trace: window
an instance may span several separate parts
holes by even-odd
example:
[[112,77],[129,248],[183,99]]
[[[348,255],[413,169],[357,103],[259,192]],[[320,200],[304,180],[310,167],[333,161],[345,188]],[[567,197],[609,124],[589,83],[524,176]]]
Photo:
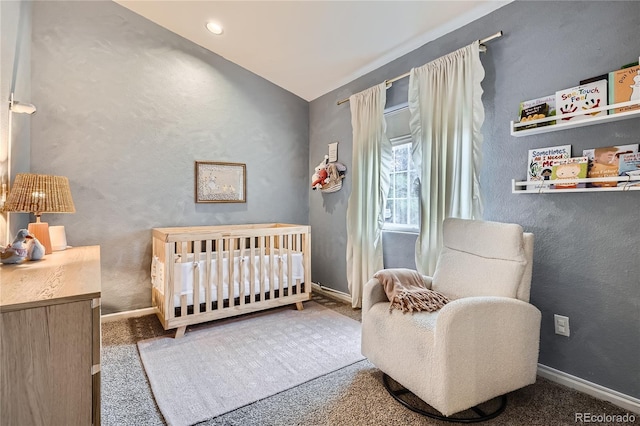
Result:
[[408,105],[404,105],[385,111],[385,118],[387,126],[387,135],[392,145],[392,163],[390,173],[390,185],[384,214],[385,222],[383,230],[418,232],[420,219],[419,210],[420,189],[418,172],[415,168],[411,158],[411,135],[409,123],[410,117]]
[[384,214],[385,219],[384,230],[419,232],[419,208],[420,191],[419,182],[419,175],[413,164],[411,157],[411,135],[409,123],[410,117],[408,105],[404,105],[385,111],[385,118],[387,125],[387,135],[392,145],[392,163],[390,173],[390,187]]
[[390,186],[385,211],[385,221],[384,230],[391,230],[418,231],[419,227],[419,196],[420,192],[419,183],[419,175],[413,164],[411,157],[411,137],[409,135],[392,141],[393,146],[392,151],[392,164],[390,172]]

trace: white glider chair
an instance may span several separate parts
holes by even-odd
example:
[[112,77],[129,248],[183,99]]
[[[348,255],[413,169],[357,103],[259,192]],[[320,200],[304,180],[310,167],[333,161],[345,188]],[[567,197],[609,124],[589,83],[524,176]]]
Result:
[[[525,232],[520,225],[449,218],[444,221],[443,245],[433,277],[422,276],[425,286],[446,296],[450,301],[437,311],[404,312],[392,309],[381,282],[374,277],[365,285],[362,308],[362,353],[382,372],[385,386],[392,396],[408,408],[424,415],[441,420],[467,423],[487,420],[500,414],[506,406],[506,393],[536,382],[541,315],[540,311],[529,303],[532,269],[533,235]],[[407,397],[408,391],[437,411],[421,409]],[[477,406],[500,396],[501,400],[483,404],[499,408],[487,413]],[[393,390],[388,376],[404,388]]]

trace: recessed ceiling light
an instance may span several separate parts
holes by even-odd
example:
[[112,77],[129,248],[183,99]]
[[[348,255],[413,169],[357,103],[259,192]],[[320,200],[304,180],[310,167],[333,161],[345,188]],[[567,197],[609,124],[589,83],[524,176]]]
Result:
[[219,35],[223,33],[223,27],[218,24],[213,22],[209,22],[206,24],[206,28],[212,33],[216,35]]

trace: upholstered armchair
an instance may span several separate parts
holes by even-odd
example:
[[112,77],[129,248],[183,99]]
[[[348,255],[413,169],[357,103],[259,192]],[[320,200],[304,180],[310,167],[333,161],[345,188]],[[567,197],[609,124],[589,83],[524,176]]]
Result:
[[[435,312],[406,312],[390,308],[390,303],[380,281],[373,277],[364,288],[362,311],[362,353],[385,374],[385,384],[390,391],[387,375],[444,416],[430,415],[423,410],[410,408],[423,414],[449,421],[450,416],[535,382],[538,356],[541,312],[529,302],[532,269],[533,235],[524,232],[520,225],[449,218],[444,221],[443,244],[433,277],[421,276],[425,286],[446,296],[451,301]],[[490,414],[480,412],[481,417],[475,421],[493,417],[503,410],[507,400],[503,397],[501,407]]]

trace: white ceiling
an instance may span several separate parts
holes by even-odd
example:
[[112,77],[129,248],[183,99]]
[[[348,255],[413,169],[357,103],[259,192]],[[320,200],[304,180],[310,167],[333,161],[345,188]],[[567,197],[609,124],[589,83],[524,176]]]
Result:
[[[327,93],[411,51],[504,5],[510,1],[481,0],[470,1],[258,1],[114,0],[119,4],[268,80],[308,101]],[[223,25],[224,33],[216,37],[205,29],[205,25],[209,20]],[[489,28],[486,34],[477,34],[479,39],[497,32],[501,28]]]

